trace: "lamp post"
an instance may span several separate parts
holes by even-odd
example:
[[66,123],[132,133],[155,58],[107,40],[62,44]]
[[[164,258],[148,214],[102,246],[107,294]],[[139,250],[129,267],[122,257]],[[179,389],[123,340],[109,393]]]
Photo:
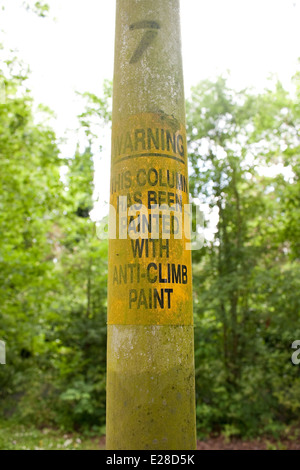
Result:
[[[107,450],[193,450],[196,446],[195,416],[194,367],[191,252],[186,249],[186,235],[176,236],[172,216],[167,223],[161,214],[155,219],[158,224],[165,223],[166,227],[154,232],[154,215],[147,236],[130,229],[137,212],[167,206],[182,216],[188,200],[187,150],[185,124],[185,109],[181,53],[179,0],[117,0],[112,132],[111,183],[110,205],[114,207],[119,219],[116,237],[109,240],[107,386]],[[140,231],[143,222],[141,217],[138,226]]]

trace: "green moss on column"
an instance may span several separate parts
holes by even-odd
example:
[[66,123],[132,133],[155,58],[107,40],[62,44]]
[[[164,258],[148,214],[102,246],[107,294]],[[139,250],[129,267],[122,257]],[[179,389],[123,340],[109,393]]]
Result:
[[[107,414],[107,450],[192,450],[196,448],[194,370],[191,254],[185,248],[186,238],[176,239],[171,236],[169,240],[160,240],[147,244],[146,240],[112,239],[109,246],[108,307]],[[185,116],[180,31],[179,0],[117,0],[113,111],[111,177],[112,181],[110,202],[117,209],[119,197],[126,196],[131,203],[142,204],[148,209],[151,201],[175,203],[177,212],[182,215],[188,199],[187,151],[185,129]]]

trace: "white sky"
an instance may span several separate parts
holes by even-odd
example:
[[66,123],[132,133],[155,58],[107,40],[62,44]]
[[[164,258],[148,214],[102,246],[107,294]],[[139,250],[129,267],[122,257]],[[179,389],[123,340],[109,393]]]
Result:
[[[29,84],[36,101],[47,105],[55,111],[57,117],[54,125],[58,135],[62,136],[67,128],[75,128],[77,124],[76,115],[80,110],[75,91],[101,93],[103,80],[112,78],[113,70],[115,0],[48,0],[51,10],[50,19],[41,19],[31,13],[27,13],[21,6],[23,0],[6,0],[6,10],[0,13],[0,39],[6,46],[19,51],[18,56],[29,64],[32,72]],[[282,81],[287,83],[297,68],[297,59],[300,55],[300,0],[181,0],[181,14],[184,70],[186,93],[201,79],[214,76],[229,69],[231,71],[232,83],[238,88],[248,85],[260,88],[264,86],[269,73],[277,73]],[[96,160],[96,178],[100,201],[108,200],[109,162],[109,149],[107,148],[101,160]]]

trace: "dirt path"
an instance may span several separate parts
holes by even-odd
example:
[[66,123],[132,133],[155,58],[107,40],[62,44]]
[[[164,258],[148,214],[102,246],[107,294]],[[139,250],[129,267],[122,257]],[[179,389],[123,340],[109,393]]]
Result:
[[[240,439],[235,439],[227,440],[221,436],[217,437],[209,438],[205,440],[197,442],[197,450],[300,450],[300,438],[278,440],[263,438],[265,439],[258,439],[254,440],[244,441]],[[99,445],[100,449],[105,449],[105,437],[102,437],[99,441]]]
[[226,440],[222,437],[218,437],[216,438],[210,438],[204,441],[198,441],[197,446],[197,450],[300,450],[300,440],[272,440],[264,439],[258,440],[244,441],[237,439]]

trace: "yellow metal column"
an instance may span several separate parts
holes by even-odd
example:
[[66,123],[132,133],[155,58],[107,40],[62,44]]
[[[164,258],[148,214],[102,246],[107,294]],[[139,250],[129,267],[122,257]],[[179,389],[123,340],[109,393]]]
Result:
[[[107,398],[107,450],[191,450],[196,449],[192,293],[191,252],[186,250],[186,239],[162,238],[161,231],[159,239],[137,239],[114,239],[109,242]],[[181,53],[179,0],[117,0],[112,138],[111,189],[110,203],[117,210],[120,196],[127,197],[127,205],[145,206],[149,210],[154,204],[174,206],[182,215],[188,200],[187,152],[185,128],[185,110]]]

